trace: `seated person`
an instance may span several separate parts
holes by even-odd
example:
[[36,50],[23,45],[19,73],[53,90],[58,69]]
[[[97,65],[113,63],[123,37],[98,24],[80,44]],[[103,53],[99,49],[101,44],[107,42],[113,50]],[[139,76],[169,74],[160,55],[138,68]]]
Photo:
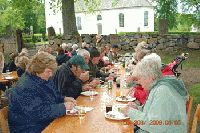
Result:
[[17,68],[15,64],[15,58],[19,55],[16,53],[11,53],[9,56],[10,59],[7,65],[6,66],[6,70],[12,71],[16,71],[17,69]]
[[[144,89],[148,90],[149,94],[148,98],[146,102],[142,107],[130,102],[127,107],[121,110],[125,115],[129,116],[131,120],[136,124],[136,121],[141,121],[145,123],[143,125],[136,125],[140,128],[135,132],[148,132],[153,133],[160,132],[158,133],[165,132],[174,133],[176,132],[183,133],[187,131],[186,116],[186,103],[188,96],[188,94],[183,82],[173,77],[163,77],[160,67],[161,67],[161,59],[157,54],[153,53],[146,56],[139,62],[137,64],[134,70],[134,75],[137,79],[137,83],[141,84]],[[165,121],[171,121],[173,124],[169,126],[170,125],[165,125]],[[181,121],[177,126],[174,122],[175,121]],[[158,121],[161,123],[160,125],[156,122]]]
[[76,99],[80,94],[82,91],[82,89],[83,81],[79,78],[82,72],[83,74],[84,70],[88,70],[89,68],[87,64],[85,62],[83,57],[79,55],[75,55],[66,63],[62,64],[58,70],[55,73],[53,77],[54,82],[56,86],[59,90],[60,92],[63,96],[72,97]]
[[58,64],[58,66],[62,65],[62,63],[65,63],[71,58],[63,52],[65,51],[60,47],[57,48],[57,53],[56,60]]
[[118,54],[119,48],[120,47],[116,44],[114,44],[113,46],[112,44],[112,49],[109,53],[108,55],[109,59],[110,64],[111,63],[114,62],[118,62],[119,56],[119,52]]
[[29,58],[26,56],[17,56],[15,59],[15,64],[17,67],[17,71],[18,77],[21,77],[24,72],[25,72],[26,68],[26,66],[27,66],[29,62]]
[[73,98],[69,98],[61,96],[55,87],[53,81],[49,78],[57,67],[57,64],[53,56],[45,52],[41,52],[33,56],[32,60],[28,66],[27,70],[22,76],[17,83],[17,84],[13,89],[10,95],[9,99],[9,103],[8,120],[10,132],[21,133],[29,132],[30,133],[41,133],[43,129],[51,123],[55,119],[66,114],[66,110],[70,110],[75,106],[76,102]]
[[91,80],[95,78],[100,78],[101,80],[105,80],[106,78],[107,76],[108,78],[109,74],[104,73],[99,70],[97,66],[97,65],[99,62],[100,57],[100,53],[96,47],[93,47],[92,49],[91,47],[90,54],[89,68],[90,80]]

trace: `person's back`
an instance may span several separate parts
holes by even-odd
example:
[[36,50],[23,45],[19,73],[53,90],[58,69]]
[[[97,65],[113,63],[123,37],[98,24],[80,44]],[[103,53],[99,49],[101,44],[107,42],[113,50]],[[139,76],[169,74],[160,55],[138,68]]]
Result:
[[61,115],[62,114],[65,114],[65,109],[62,110],[58,108],[59,104],[56,108],[51,107],[51,105],[56,104],[57,104],[64,101],[62,100],[59,101],[58,96],[56,89],[52,89],[53,83],[52,81],[45,81],[29,74],[25,73],[20,79],[10,95],[9,104],[8,120],[9,124],[10,132],[14,132],[18,133],[25,132],[31,132],[38,133],[40,132],[54,119],[59,116],[59,111]]

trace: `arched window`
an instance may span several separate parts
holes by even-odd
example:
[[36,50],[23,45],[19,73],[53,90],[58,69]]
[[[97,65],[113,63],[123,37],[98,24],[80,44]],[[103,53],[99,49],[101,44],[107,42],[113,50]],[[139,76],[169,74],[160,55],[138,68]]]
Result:
[[119,15],[119,27],[124,27],[124,15],[125,14],[121,13]]
[[82,30],[81,21],[81,17],[77,17],[77,30]]
[[148,11],[145,11],[144,14],[144,26],[148,26]]
[[97,15],[97,21],[102,20],[102,16],[101,15]]

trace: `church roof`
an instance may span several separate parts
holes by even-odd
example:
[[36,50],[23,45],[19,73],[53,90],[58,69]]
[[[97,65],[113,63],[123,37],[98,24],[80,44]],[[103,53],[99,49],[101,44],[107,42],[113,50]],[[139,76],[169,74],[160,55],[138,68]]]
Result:
[[[99,0],[102,2],[98,4],[100,5],[96,5],[96,7],[97,7],[99,8],[95,10],[109,10],[113,9],[126,8],[141,7],[153,7],[153,5],[147,0]],[[83,1],[85,0],[80,0],[75,3],[75,11],[77,12],[81,12],[86,11],[87,7]],[[95,5],[93,5],[94,6],[95,8]],[[89,4],[90,4],[89,2],[88,6]]]

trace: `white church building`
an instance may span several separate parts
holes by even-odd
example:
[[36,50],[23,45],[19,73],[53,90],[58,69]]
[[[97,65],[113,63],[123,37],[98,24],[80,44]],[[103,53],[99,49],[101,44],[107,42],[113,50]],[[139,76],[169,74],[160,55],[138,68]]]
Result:
[[[101,35],[115,34],[121,32],[150,32],[154,31],[154,8],[151,3],[147,0],[118,0],[118,3],[114,6],[112,6],[112,0],[102,0],[102,6],[100,7],[100,11],[96,11],[92,13],[87,13],[82,10],[80,10],[80,4],[75,4],[76,23],[79,34],[103,34]],[[54,10],[50,8],[49,0],[45,0],[46,28],[47,26],[47,28],[51,26],[54,27],[56,33],[61,34],[63,33],[62,14],[60,10],[56,13],[52,11]]]

